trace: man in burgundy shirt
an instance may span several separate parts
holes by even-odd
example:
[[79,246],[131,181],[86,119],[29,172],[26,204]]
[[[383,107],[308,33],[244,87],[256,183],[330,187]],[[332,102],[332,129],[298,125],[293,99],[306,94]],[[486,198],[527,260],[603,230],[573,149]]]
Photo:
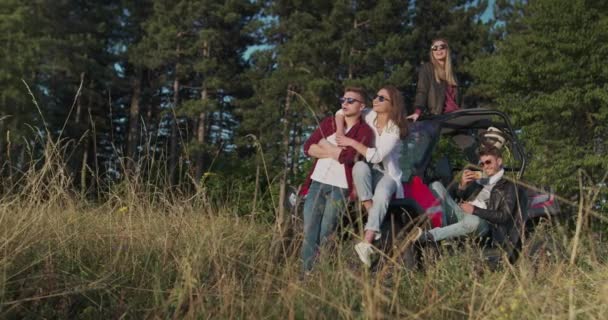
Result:
[[[311,270],[319,247],[325,243],[337,226],[338,218],[345,208],[349,197],[354,196],[352,178],[352,169],[358,153],[352,147],[342,148],[337,147],[336,138],[336,129],[334,117],[330,116],[322,120],[319,126],[312,134],[304,144],[304,151],[306,155],[315,158],[313,166],[301,190],[307,193],[303,211],[304,219],[304,239],[301,254],[303,262],[303,269],[306,273]],[[366,145],[371,146],[374,135],[371,129],[361,118],[361,112],[365,108],[366,94],[362,88],[348,87],[340,100],[345,119],[345,135]]]

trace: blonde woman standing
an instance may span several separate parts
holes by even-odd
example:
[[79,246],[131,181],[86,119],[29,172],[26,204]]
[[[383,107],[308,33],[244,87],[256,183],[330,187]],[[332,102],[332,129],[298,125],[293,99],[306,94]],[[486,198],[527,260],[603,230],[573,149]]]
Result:
[[422,65],[419,72],[415,100],[414,104],[415,112],[406,118],[416,121],[422,114],[438,115],[455,111],[460,109],[460,97],[458,87],[458,83],[453,70],[450,48],[447,40],[442,38],[433,40],[429,51],[430,61]]

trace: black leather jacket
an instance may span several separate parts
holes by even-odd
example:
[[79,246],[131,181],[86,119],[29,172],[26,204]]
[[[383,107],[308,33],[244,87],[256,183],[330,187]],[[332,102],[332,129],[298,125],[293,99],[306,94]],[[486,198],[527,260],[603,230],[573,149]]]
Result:
[[[416,90],[416,94],[414,103],[414,107],[421,110],[422,114],[426,114],[439,115],[443,113],[445,102],[445,93],[447,84],[445,81],[437,82],[434,76],[432,63],[428,62],[421,66],[418,75]],[[458,86],[455,89],[455,102],[460,106],[461,104]]]
[[[517,244],[520,234],[523,221],[522,210],[526,205],[525,192],[520,192],[515,184],[505,179],[500,179],[492,189],[487,209],[483,209],[478,207],[474,208],[473,214],[489,222],[490,226],[490,236],[494,245],[511,247]],[[454,199],[468,201],[472,201],[483,188],[483,186],[477,183],[471,183],[466,189],[462,190],[456,187],[449,191]]]

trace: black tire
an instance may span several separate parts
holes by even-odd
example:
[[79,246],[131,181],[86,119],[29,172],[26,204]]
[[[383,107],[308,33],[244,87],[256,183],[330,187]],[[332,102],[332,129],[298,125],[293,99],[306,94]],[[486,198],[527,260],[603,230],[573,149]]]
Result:
[[[400,208],[390,208],[386,218],[381,227],[382,237],[377,241],[376,246],[387,256],[400,265],[408,269],[415,269],[420,265],[419,256],[419,251],[417,247],[412,244],[403,243],[414,226],[424,224],[420,220],[425,218],[414,208],[398,207]],[[375,267],[378,268],[383,264],[385,259],[380,259]]]

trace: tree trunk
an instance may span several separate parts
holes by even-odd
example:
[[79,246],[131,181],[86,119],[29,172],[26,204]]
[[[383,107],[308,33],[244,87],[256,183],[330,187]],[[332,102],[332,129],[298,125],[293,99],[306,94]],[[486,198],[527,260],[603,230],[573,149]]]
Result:
[[[6,157],[5,158],[6,153],[5,132],[5,121],[6,121],[4,112],[0,112],[0,174],[4,173]],[[0,177],[2,176],[1,174]]]
[[280,176],[279,195],[279,202],[277,210],[276,224],[277,230],[276,236],[278,237],[274,243],[278,245],[275,257],[279,257],[278,254],[282,253],[284,258],[288,255],[286,243],[286,236],[289,229],[289,224],[290,220],[285,209],[287,197],[287,185],[289,169],[289,154],[290,132],[291,127],[290,120],[291,104],[293,96],[293,85],[289,84],[287,88],[285,105],[284,110],[283,124],[282,141],[281,145],[282,149],[283,165],[282,172]]
[[293,177],[297,176],[298,172],[298,167],[297,165],[299,157],[300,148],[298,148],[301,144],[302,125],[301,127],[302,122],[300,118],[300,113],[298,113],[293,124],[293,137],[291,145],[290,170],[290,176]]
[[[93,179],[92,186],[96,193],[96,198],[99,199],[101,195],[99,188],[98,189],[99,184],[98,180],[100,176],[99,167],[100,169],[99,163],[99,159],[97,149],[97,143],[96,139],[97,135],[95,125],[94,123],[91,123],[92,133],[91,131],[89,142],[89,149],[92,155],[91,164],[93,169],[92,170]],[[91,106],[89,106],[87,111],[90,119],[92,118],[91,113]]]
[[[88,144],[81,147],[82,151],[82,161],[80,165],[80,186],[81,196],[85,197],[87,190],[87,169],[88,155],[89,157],[88,150]],[[76,119],[76,123],[80,122],[81,104],[81,100],[79,96],[78,101],[78,110]],[[87,110],[90,116],[91,103],[91,99],[89,99],[89,104]],[[89,132],[88,134],[89,136],[93,133]],[[88,141],[89,137],[83,141]],[[85,123],[90,121],[85,120]],[[92,126],[92,123],[89,124]],[[80,79],[83,80],[83,78]]]
[[129,124],[127,140],[127,153],[126,166],[127,172],[132,173],[137,165],[137,148],[139,140],[139,127],[140,107],[142,83],[142,71],[138,68],[135,76],[132,81],[132,85],[133,91],[130,105],[129,118]]
[[349,54],[348,71],[348,79],[351,80],[353,79],[353,64],[352,60],[354,55],[354,50],[355,49],[351,48]]
[[178,148],[178,134],[179,136],[178,127],[176,113],[175,109],[176,109],[179,103],[179,94],[180,82],[178,78],[176,77],[173,84],[174,95],[173,96],[173,109],[171,113],[171,130],[170,143],[169,166],[169,171],[170,183],[174,186],[177,182]]
[[14,184],[13,169],[11,157],[11,152],[12,146],[10,134],[10,130],[7,130],[6,139],[7,143],[6,148],[6,160],[8,167],[9,180],[11,188]]
[[[77,90],[77,95],[79,95],[75,98],[77,99],[76,107],[75,124],[81,123],[80,122],[81,115],[82,109],[82,102],[81,104],[82,97],[82,92],[78,91]],[[79,90],[81,85],[82,86],[84,82],[85,74],[86,73],[82,72],[80,74],[80,83]]]
[[[353,79],[353,72],[354,74],[353,67],[354,69],[353,63],[353,59],[355,54],[355,50],[352,46],[352,44],[349,44],[351,47],[349,51],[348,71],[348,79],[351,80]],[[353,29],[357,29],[357,19],[354,19],[353,24]]]
[[87,192],[87,171],[88,151],[88,145],[84,147],[83,148],[83,155],[81,167],[80,177],[81,193],[81,197],[82,195],[83,199]]
[[[87,177],[87,172],[89,157],[89,146],[87,142],[84,146],[80,147],[82,150],[82,162],[80,165],[80,187],[81,195],[85,196],[88,190]],[[82,121],[82,125],[83,131],[79,130],[79,133],[83,134],[87,134],[90,136],[84,141],[88,142],[88,139],[91,139],[92,133],[90,132],[87,133],[85,128],[92,127],[95,125],[92,122],[91,116],[91,112],[93,100],[89,95],[88,97],[86,109],[87,113],[85,116],[84,121]],[[82,103],[83,95],[80,91],[77,101],[77,110],[75,122],[78,124],[81,122],[82,107]],[[84,72],[80,74],[81,78],[81,87],[84,82],[84,76],[85,76]],[[89,86],[91,88],[93,88],[93,80],[91,79]],[[90,179],[92,184],[96,177],[93,177]],[[96,154],[93,154],[92,157],[96,157]],[[110,121],[112,121],[111,116],[110,117]]]
[[[203,174],[204,168],[204,153],[203,148],[205,144],[206,134],[206,113],[203,109],[199,115],[197,131],[197,141],[199,145],[200,149],[196,154],[196,170],[195,175],[196,181],[200,181]],[[208,97],[208,92],[207,88],[203,88],[201,95],[201,99],[203,103],[207,101]]]
[[256,155],[256,173],[255,178],[254,197],[252,203],[252,211],[251,213],[252,221],[255,217],[255,213],[256,215],[257,209],[258,195],[260,187],[260,156],[258,152]]
[[[195,177],[196,181],[200,181],[203,174],[204,168],[204,160],[205,154],[204,149],[206,137],[206,132],[207,128],[206,124],[207,118],[206,107],[206,103],[209,98],[208,96],[209,94],[208,89],[205,83],[203,81],[203,88],[201,94],[201,100],[204,107],[199,114],[197,132],[197,141],[199,145],[199,150],[196,154],[196,162]],[[208,59],[210,54],[208,41],[203,41],[202,55],[203,59]]]

